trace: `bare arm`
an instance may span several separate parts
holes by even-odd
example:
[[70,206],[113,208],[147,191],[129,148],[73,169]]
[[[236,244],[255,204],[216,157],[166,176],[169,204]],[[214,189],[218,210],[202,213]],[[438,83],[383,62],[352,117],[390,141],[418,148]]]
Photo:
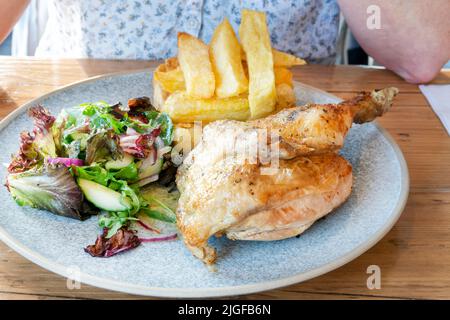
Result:
[[[364,50],[378,62],[398,74],[406,80],[413,83],[425,83],[431,81],[437,74],[442,67],[450,58],[450,0],[442,0],[425,1],[421,0],[361,0],[357,1],[351,0],[338,0],[339,5],[352,32]],[[372,30],[367,27],[367,19],[370,15],[366,9],[371,5],[377,5],[380,9],[381,28]]]
[[0,0],[0,45],[9,34],[13,27],[20,17],[28,5],[29,0]]

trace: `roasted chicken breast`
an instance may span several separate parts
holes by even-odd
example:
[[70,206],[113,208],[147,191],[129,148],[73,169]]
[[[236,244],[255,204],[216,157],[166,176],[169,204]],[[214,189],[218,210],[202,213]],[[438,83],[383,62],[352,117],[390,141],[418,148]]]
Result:
[[[211,265],[216,259],[216,250],[207,244],[210,236],[225,234],[228,238],[236,240],[279,240],[301,234],[317,220],[330,212],[344,202],[351,193],[352,171],[350,164],[336,153],[343,145],[345,137],[353,122],[358,123],[369,122],[389,109],[398,90],[394,87],[362,94],[350,100],[337,104],[318,105],[314,104],[283,110],[276,114],[263,119],[248,122],[230,121],[216,121],[205,127],[201,141],[187,156],[177,173],[177,185],[181,194],[177,210],[177,223],[186,245],[196,257]],[[256,159],[254,150],[255,146],[259,147]]]

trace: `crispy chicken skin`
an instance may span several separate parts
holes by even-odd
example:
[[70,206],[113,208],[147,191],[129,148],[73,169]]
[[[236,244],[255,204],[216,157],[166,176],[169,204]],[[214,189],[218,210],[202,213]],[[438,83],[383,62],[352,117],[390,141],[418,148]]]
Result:
[[285,158],[292,158],[301,155],[338,151],[343,145],[345,137],[353,123],[363,123],[371,121],[386,112],[390,108],[393,99],[399,91],[395,88],[387,88],[369,93],[363,92],[350,100],[344,101],[339,104],[328,104],[322,105],[312,104],[283,110],[276,114],[248,124],[256,127],[277,130],[282,139],[280,148],[285,150]]
[[[280,240],[300,234],[308,228],[317,220],[330,212],[344,202],[351,193],[352,171],[350,164],[336,153],[343,145],[345,137],[353,122],[362,123],[370,121],[388,111],[398,90],[393,87],[370,93],[362,93],[350,100],[337,104],[318,105],[314,104],[283,110],[276,114],[263,119],[248,122],[228,121],[216,121],[205,127],[201,141],[187,156],[177,173],[177,185],[181,194],[177,210],[177,223],[186,245],[193,254],[207,264],[212,264],[216,259],[216,250],[208,245],[208,239],[213,235],[225,234],[228,238],[236,240]],[[248,148],[256,142],[267,146],[277,144],[277,149],[267,148],[266,158],[248,159]],[[275,156],[270,150],[280,150],[277,174],[263,174],[264,170],[269,168]],[[279,140],[272,140],[269,134],[262,134],[266,129],[279,135]]]

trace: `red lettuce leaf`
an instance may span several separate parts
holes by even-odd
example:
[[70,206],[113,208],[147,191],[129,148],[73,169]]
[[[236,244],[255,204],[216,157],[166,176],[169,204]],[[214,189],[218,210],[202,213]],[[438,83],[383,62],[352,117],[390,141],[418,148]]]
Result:
[[34,124],[34,128],[32,133],[26,132],[22,132],[20,136],[20,148],[18,153],[13,158],[8,168],[9,173],[18,173],[26,171],[30,169],[42,161],[44,157],[48,156],[52,157],[56,157],[56,148],[51,130],[56,118],[52,116],[47,109],[40,105],[36,105],[28,110],[28,115],[33,118]]
[[113,159],[118,159],[122,154],[121,150],[119,147],[119,137],[111,130],[102,132],[96,134],[92,136],[87,140],[86,155],[86,163],[89,164],[102,160],[109,156]]
[[8,167],[8,173],[18,173],[23,172],[28,170],[37,164],[41,158],[33,143],[35,138],[33,134],[32,136],[29,132],[23,131],[20,135],[20,147],[18,152],[13,158],[11,162]]
[[70,172],[68,168],[63,165],[52,165],[48,164],[44,166],[35,167],[30,170],[19,173],[12,173],[7,176],[6,186],[16,202],[20,205],[43,209],[47,210],[59,215],[76,219],[83,220],[90,216],[98,213],[98,210],[92,206],[86,201],[82,192]]
[[141,242],[134,232],[130,230],[123,228],[119,229],[110,239],[106,238],[108,232],[108,228],[104,228],[102,235],[98,236],[94,245],[88,245],[84,250],[92,256],[95,257],[110,257],[121,252],[129,250],[139,246]]
[[154,147],[153,145],[157,136],[161,133],[159,128],[154,129],[151,133],[145,134],[140,134],[133,129],[128,128],[126,134],[120,135],[120,146],[124,152],[132,155],[137,158],[145,158],[153,151]]
[[28,110],[28,115],[33,118],[35,127],[34,130],[35,134],[41,133],[44,134],[48,133],[56,119],[55,117],[51,115],[49,111],[41,105],[38,105],[33,107]]
[[149,120],[146,116],[144,112],[149,111],[157,111],[155,107],[151,103],[150,99],[147,97],[139,97],[137,98],[133,98],[128,100],[127,106],[123,106],[120,102],[112,106],[111,110],[111,114],[117,119],[121,119],[127,114],[130,119],[142,122],[143,123],[148,124]]
[[153,106],[149,97],[144,96],[142,97],[133,98],[129,99],[127,104],[130,111],[135,111],[139,112],[145,111],[149,111],[153,110],[156,111],[156,108]]

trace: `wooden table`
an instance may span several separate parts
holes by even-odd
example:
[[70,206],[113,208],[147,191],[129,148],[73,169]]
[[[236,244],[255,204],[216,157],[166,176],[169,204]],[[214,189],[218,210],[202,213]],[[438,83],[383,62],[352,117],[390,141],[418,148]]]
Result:
[[[358,91],[391,86],[399,87],[400,92],[393,109],[379,121],[390,133],[401,147],[409,167],[411,186],[408,203],[398,223],[378,244],[358,258],[337,270],[303,283],[276,290],[245,296],[241,298],[326,299],[411,298],[450,298],[450,139],[416,85],[408,84],[392,73],[382,69],[337,66],[329,67],[309,65],[295,69],[295,79],[330,92],[344,98],[352,96]],[[69,83],[100,74],[149,67],[155,64],[150,62],[89,60],[59,60],[17,59],[2,57],[0,61],[0,114],[1,118],[25,102]],[[83,285],[77,290],[67,290],[66,279],[50,272],[28,261],[0,242],[0,299],[86,298],[90,299],[141,298]],[[368,265],[379,265],[381,269],[381,290],[369,290],[366,285]],[[450,70],[441,72],[434,83],[450,83]]]

